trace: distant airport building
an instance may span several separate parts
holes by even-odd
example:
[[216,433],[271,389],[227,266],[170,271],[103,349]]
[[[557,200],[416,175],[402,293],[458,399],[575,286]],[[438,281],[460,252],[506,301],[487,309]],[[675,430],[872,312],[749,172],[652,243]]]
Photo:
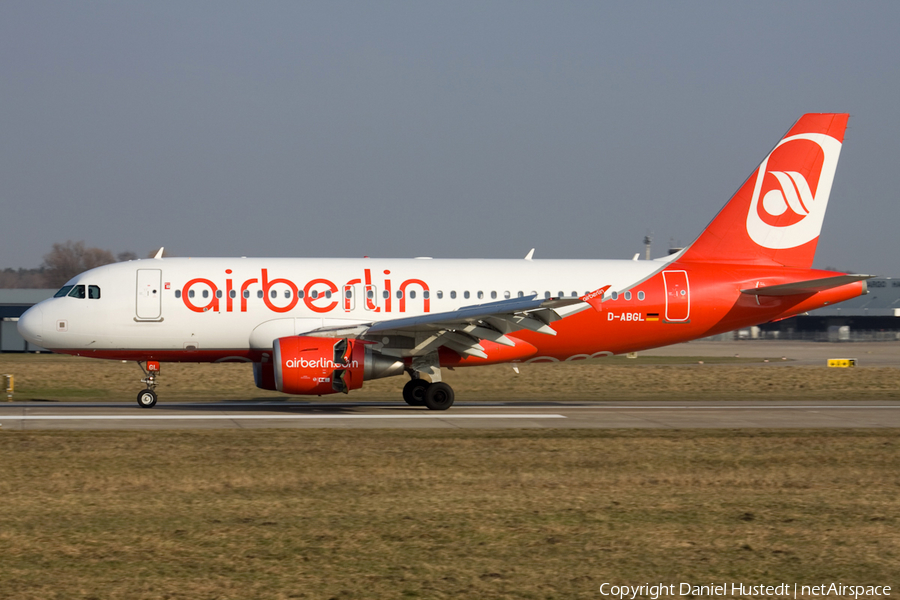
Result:
[[18,319],[28,308],[41,301],[53,296],[55,289],[0,289],[0,352],[35,352],[44,350],[28,342],[20,336],[16,327]]

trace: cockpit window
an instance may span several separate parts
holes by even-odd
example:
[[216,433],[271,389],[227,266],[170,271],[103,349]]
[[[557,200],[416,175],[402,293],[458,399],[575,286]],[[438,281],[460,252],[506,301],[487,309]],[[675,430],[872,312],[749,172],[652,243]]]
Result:
[[95,285],[88,285],[88,299],[100,299],[100,287]]
[[54,298],[64,297],[68,295],[68,294],[74,286],[70,285],[69,285],[62,287],[54,296]]
[[85,297],[85,285],[74,285],[68,295],[70,297],[82,299],[86,298]]

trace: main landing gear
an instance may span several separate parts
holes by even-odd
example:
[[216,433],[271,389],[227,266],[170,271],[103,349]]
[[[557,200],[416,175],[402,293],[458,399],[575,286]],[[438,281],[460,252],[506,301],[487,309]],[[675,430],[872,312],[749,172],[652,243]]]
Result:
[[429,382],[423,379],[415,378],[406,383],[403,389],[403,398],[405,402],[411,406],[425,406],[431,410],[447,410],[454,404],[454,393],[452,389],[448,384],[439,381],[435,382]]
[[[406,403],[412,406],[424,406],[431,410],[447,410],[454,404],[454,392],[448,384],[442,382],[439,355],[435,350],[425,355],[413,358],[411,363],[407,369],[411,379],[403,388],[403,398]],[[422,374],[428,375],[431,381],[420,378]]]
[[156,379],[160,370],[160,363],[157,361],[147,361],[147,366],[145,370],[141,362],[137,363],[146,376],[140,381],[145,384],[146,388],[138,393],[137,398],[138,405],[142,408],[152,408],[157,402],[157,396],[155,389],[157,384]]

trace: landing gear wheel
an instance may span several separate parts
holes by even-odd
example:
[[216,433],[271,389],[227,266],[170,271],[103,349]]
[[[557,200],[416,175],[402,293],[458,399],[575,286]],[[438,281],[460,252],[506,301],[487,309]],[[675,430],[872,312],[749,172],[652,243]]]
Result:
[[431,384],[427,380],[421,379],[412,379],[403,387],[403,398],[406,403],[411,406],[425,406],[425,397],[426,391]]
[[424,396],[424,402],[426,407],[431,410],[447,410],[454,404],[454,393],[452,389],[448,384],[441,382],[429,384]]
[[140,392],[137,396],[137,402],[140,407],[145,408],[152,408],[157,402],[157,394],[153,390],[149,389],[145,389]]

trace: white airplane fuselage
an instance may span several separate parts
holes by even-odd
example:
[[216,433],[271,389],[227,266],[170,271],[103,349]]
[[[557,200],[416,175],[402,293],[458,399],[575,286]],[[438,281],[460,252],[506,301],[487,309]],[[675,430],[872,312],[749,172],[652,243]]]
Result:
[[[140,360],[162,355],[168,360],[196,362],[234,358],[252,359],[254,353],[271,349],[275,338],[336,326],[368,323],[426,314],[456,311],[461,307],[536,294],[540,297],[579,297],[604,284],[620,292],[660,270],[666,261],[449,259],[337,259],[168,258],[130,261],[96,268],[75,277],[67,285],[97,286],[100,298],[57,297],[42,302],[22,317],[19,327],[44,348],[73,354]],[[639,302],[636,289],[632,303],[649,310],[665,300],[645,294]],[[569,357],[589,350],[602,351],[603,347],[573,347]],[[553,356],[563,361],[569,356]]]

